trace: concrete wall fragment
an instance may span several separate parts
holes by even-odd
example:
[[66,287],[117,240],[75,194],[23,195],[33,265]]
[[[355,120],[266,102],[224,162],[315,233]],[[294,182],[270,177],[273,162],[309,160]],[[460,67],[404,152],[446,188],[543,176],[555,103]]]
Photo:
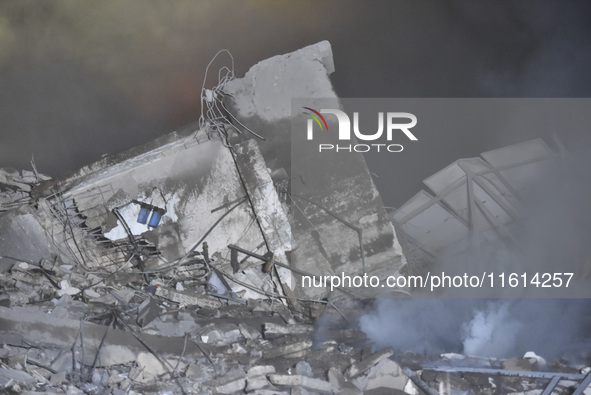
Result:
[[[2,231],[0,234],[0,272],[4,272],[17,262],[13,258],[15,258],[38,263],[41,258],[48,258],[51,253],[52,249],[50,242],[44,230],[31,210],[26,207],[10,211],[0,214],[0,228]],[[1,256],[8,257],[12,258],[3,258]]]
[[[403,264],[402,253],[397,242],[394,229],[383,207],[379,193],[374,185],[362,155],[355,155],[344,159],[328,156],[321,163],[308,161],[294,153],[292,145],[292,99],[304,98],[308,100],[330,99],[339,104],[328,75],[334,71],[330,43],[323,41],[286,55],[269,58],[252,67],[243,78],[231,81],[226,86],[224,103],[229,112],[241,122],[234,125],[243,133],[231,133],[229,139],[232,144],[240,144],[249,139],[256,140],[276,187],[284,192],[286,202],[291,203],[290,217],[293,239],[289,256],[292,267],[317,275],[347,274],[354,275],[364,273],[362,261],[366,261],[365,271],[382,275],[396,274]],[[326,288],[299,288],[300,295],[307,297],[327,297]],[[356,229],[362,230],[363,255],[359,241],[359,233]],[[243,125],[265,139],[258,139],[241,125]],[[303,196],[302,200],[288,194],[297,192]]]

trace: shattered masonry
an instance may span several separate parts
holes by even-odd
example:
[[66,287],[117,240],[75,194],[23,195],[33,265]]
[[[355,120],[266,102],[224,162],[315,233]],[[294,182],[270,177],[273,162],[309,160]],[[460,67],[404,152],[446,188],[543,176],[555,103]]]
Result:
[[[361,332],[332,330],[325,340],[314,339],[312,320],[324,311],[334,314],[339,295],[328,295],[325,290],[302,289],[296,280],[302,274],[330,274],[350,268],[361,268],[358,237],[338,241],[309,234],[312,229],[294,221],[290,206],[289,116],[292,95],[335,98],[328,75],[334,71],[330,43],[322,42],[293,53],[268,59],[254,66],[243,79],[227,79],[211,92],[236,123],[256,133],[230,131],[230,120],[211,117],[121,154],[109,156],[58,179],[50,179],[35,172],[2,172],[0,259],[2,292],[0,322],[1,359],[0,386],[15,393],[25,389],[58,393],[112,393],[172,391],[176,393],[284,393],[289,390],[304,393],[357,393],[380,385],[372,375],[382,377],[381,357],[353,374],[360,383],[350,384],[347,369],[360,362],[360,351],[367,342]],[[307,197],[313,204],[300,203],[328,236],[342,224],[322,211],[321,206],[338,213],[357,226],[368,228],[363,244],[379,238],[383,244],[366,253],[369,268],[387,265],[393,273],[400,269],[402,261],[393,230],[364,163],[357,164],[366,182],[360,185],[374,195],[373,203],[357,201],[353,192],[347,201],[337,202],[328,195]],[[415,387],[401,370],[386,373],[403,389]],[[338,261],[326,261],[320,252],[341,256]],[[382,224],[377,234],[371,228],[376,220]],[[352,186],[356,180],[331,180]],[[350,299],[344,289],[339,296]],[[221,87],[227,95],[221,102]]]
[[[291,97],[336,98],[328,77],[334,70],[330,44],[324,41],[287,55],[277,56],[254,65],[243,79],[235,79],[231,70],[213,89],[203,92],[208,111],[199,122],[123,153],[107,157],[58,179],[50,179],[36,172],[0,170],[0,390],[10,393],[125,394],[167,393],[192,394],[396,394],[523,393],[532,388],[545,388],[546,393],[572,393],[571,388],[588,385],[591,375],[560,365],[555,372],[539,372],[547,363],[533,353],[514,360],[475,359],[469,362],[481,368],[461,371],[448,368],[462,355],[446,354],[438,362],[416,354],[395,355],[392,348],[373,350],[366,336],[346,323],[362,310],[358,300],[373,295],[341,289],[329,294],[326,290],[298,287],[301,274],[324,275],[365,271],[375,275],[398,274],[405,262],[393,227],[361,156],[350,163],[354,176],[326,179],[321,187],[299,188],[300,197],[293,194],[293,180],[312,178],[304,172],[294,177],[289,146]],[[300,215],[293,209],[296,198]]]

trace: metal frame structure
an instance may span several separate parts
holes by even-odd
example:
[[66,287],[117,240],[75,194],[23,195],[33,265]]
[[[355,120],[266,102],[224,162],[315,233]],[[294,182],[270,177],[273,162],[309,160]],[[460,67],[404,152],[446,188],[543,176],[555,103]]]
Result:
[[498,239],[513,243],[517,243],[511,228],[519,217],[527,199],[527,191],[549,172],[556,170],[560,162],[560,155],[551,150],[541,138],[483,153],[479,158],[460,159],[424,180],[424,184],[431,190],[433,194],[423,190],[418,193],[392,215],[396,228],[402,232],[401,238],[405,254],[412,255],[412,250],[421,249],[423,256],[436,257],[444,250],[453,254],[463,252],[471,246],[476,236],[486,241]]

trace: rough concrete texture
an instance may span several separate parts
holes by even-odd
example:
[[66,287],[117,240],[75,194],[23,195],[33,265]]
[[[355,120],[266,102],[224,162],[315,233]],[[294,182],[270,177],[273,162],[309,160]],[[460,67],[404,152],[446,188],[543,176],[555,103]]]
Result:
[[270,382],[275,385],[280,386],[297,386],[320,393],[326,393],[330,394],[333,393],[334,389],[330,383],[326,381],[321,380],[299,375],[286,375],[270,374],[268,377]]
[[[324,41],[289,54],[268,59],[251,68],[244,78],[231,81],[225,88],[227,95],[224,100],[230,112],[240,119],[241,123],[265,139],[258,139],[244,129],[241,134],[232,133],[229,140],[235,145],[250,139],[256,140],[276,187],[282,191],[302,194],[304,199],[293,196],[284,200],[291,204],[292,249],[289,255],[290,263],[293,267],[315,275],[325,275],[346,273],[352,275],[363,273],[363,268],[358,233],[328,213],[326,209],[363,231],[363,245],[367,272],[378,275],[395,274],[403,264],[402,253],[396,240],[394,230],[382,204],[380,196],[374,185],[362,155],[328,156],[311,160],[299,156],[299,152],[292,147],[291,124],[294,115],[291,108],[293,98],[322,99],[337,99],[328,77],[334,70],[330,45]],[[299,286],[296,294],[307,298],[327,297],[325,288],[304,287]],[[300,275],[295,275],[297,285],[301,284]],[[293,67],[298,68],[297,74],[292,71]]]
[[264,327],[264,335],[265,339],[273,339],[287,335],[294,335],[309,334],[313,332],[313,327],[310,325],[299,325],[295,324],[286,326],[287,325],[279,325],[271,323],[266,323]]
[[[373,352],[365,334],[351,327],[362,309],[352,303],[333,309],[336,298],[325,299],[326,289],[289,289],[289,270],[279,265],[320,274],[355,273],[361,264],[358,234],[350,228],[361,229],[368,271],[395,274],[402,261],[393,231],[361,156],[345,162],[331,159],[319,164],[299,157],[304,166],[294,172],[290,147],[290,108],[292,95],[336,99],[327,77],[334,69],[329,45],[325,42],[259,63],[244,78],[225,85],[228,108],[266,140],[255,139],[247,130],[224,141],[209,121],[201,131],[194,125],[123,153],[110,156],[54,181],[28,172],[0,171],[0,255],[15,254],[17,259],[1,263],[0,280],[0,392],[67,394],[197,394],[242,393],[261,394],[400,394],[436,393],[443,386],[447,393],[500,393],[500,388],[524,392],[542,386],[535,375],[523,377],[513,371],[506,372],[516,377],[503,377],[502,364],[513,369],[524,367],[514,361],[477,361],[490,364],[491,372],[454,374],[426,369],[432,358],[397,351],[394,363],[392,348]],[[141,206],[165,211],[158,226],[148,226],[137,221]],[[294,190],[291,174],[308,186],[302,191],[307,199],[289,207]],[[569,394],[584,374],[576,372],[557,387],[556,394]],[[230,255],[228,243],[242,247],[241,256]],[[574,368],[562,364],[550,365],[558,371],[571,373]],[[540,362],[533,356],[522,360],[534,365]],[[267,262],[276,262],[268,271],[262,271]],[[243,257],[246,250],[259,255]],[[322,172],[337,175],[327,179]]]
[[[257,144],[254,140],[250,140],[235,146],[236,162],[243,184],[249,195],[250,202],[256,215],[267,246],[274,255],[276,260],[287,262],[285,252],[292,250],[292,234],[290,222],[286,212],[287,206],[282,204]],[[293,289],[295,285],[290,271],[283,268],[277,268],[281,283]]]
[[245,390],[247,393],[252,392],[263,389],[270,386],[270,382],[268,380],[265,376],[255,376],[257,377],[247,378],[246,382],[246,386]]
[[372,367],[381,361],[393,355],[393,351],[391,347],[388,347],[373,354],[357,364],[351,366],[347,373],[349,378],[353,378],[359,375]]
[[328,379],[332,386],[336,389],[337,393],[341,394],[350,395],[361,395],[363,392],[355,385],[348,380],[339,370],[334,367],[331,367],[328,372]]
[[43,258],[47,257],[51,254],[52,250],[48,237],[36,218],[29,208],[21,207],[21,208],[3,213],[0,213],[0,247],[0,272],[4,272],[18,262],[12,259],[2,257],[7,256],[34,262],[37,263]]
[[[190,135],[169,142],[164,146],[155,148],[139,156],[127,158],[108,167],[96,169],[98,165],[91,165],[85,176],[76,180],[65,180],[73,184],[67,195],[75,200],[78,210],[87,217],[94,218],[101,226],[106,237],[115,240],[127,240],[127,235],[120,221],[110,212],[113,208],[128,204],[120,209],[121,213],[134,235],[142,236],[157,247],[166,259],[174,259],[186,252],[197,242],[225,211],[211,211],[227,203],[243,197],[245,193],[241,185],[232,156],[219,140],[215,141],[204,139],[199,144],[194,136]],[[260,243],[261,237],[255,226],[251,228],[252,212],[247,205],[241,205],[214,229],[207,239],[211,251],[225,251],[227,245],[239,239],[246,230],[241,242],[245,248],[253,248]],[[150,227],[137,222],[140,204],[130,203],[134,200],[152,205],[166,210],[158,227]]]
[[[123,364],[136,360],[140,352],[146,351],[141,343],[129,332],[113,329],[107,331],[107,327],[86,322],[81,324],[81,321],[55,318],[39,310],[14,307],[10,309],[0,308],[0,342],[16,345],[34,345],[38,347],[53,347],[70,349],[76,341],[80,342],[80,335],[83,339],[81,348],[76,353],[77,357],[84,363],[91,365],[97,356],[96,366],[109,366]],[[183,338],[176,338],[142,334],[141,338],[152,345],[153,349],[161,353],[170,352],[181,353],[183,346]],[[185,352],[193,355],[201,351],[193,344],[188,344]],[[96,353],[102,341],[103,341],[98,358]]]
[[365,390],[369,390],[382,387],[404,390],[407,384],[409,379],[401,370],[397,363],[389,359],[384,359],[369,370],[366,376],[353,380],[357,387],[362,388]]
[[225,91],[232,96],[237,113],[242,119],[257,116],[268,122],[272,122],[291,117],[291,97],[300,97],[336,98],[328,75],[335,71],[331,46],[328,41],[323,41],[288,54],[275,56],[260,62],[251,68],[242,79],[231,81],[226,85]]

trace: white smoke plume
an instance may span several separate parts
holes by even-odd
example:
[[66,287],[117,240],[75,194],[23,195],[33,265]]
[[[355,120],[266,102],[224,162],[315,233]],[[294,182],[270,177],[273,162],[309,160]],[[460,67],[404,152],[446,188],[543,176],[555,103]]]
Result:
[[430,355],[448,352],[456,352],[468,355],[506,358],[523,356],[526,351],[533,351],[550,360],[561,358],[571,361],[580,361],[591,356],[591,340],[589,336],[591,325],[588,315],[591,305],[590,300],[553,299],[469,300],[465,299],[384,299],[376,301],[375,311],[360,317],[360,327],[375,343],[376,347],[392,346],[398,354],[408,351]]

